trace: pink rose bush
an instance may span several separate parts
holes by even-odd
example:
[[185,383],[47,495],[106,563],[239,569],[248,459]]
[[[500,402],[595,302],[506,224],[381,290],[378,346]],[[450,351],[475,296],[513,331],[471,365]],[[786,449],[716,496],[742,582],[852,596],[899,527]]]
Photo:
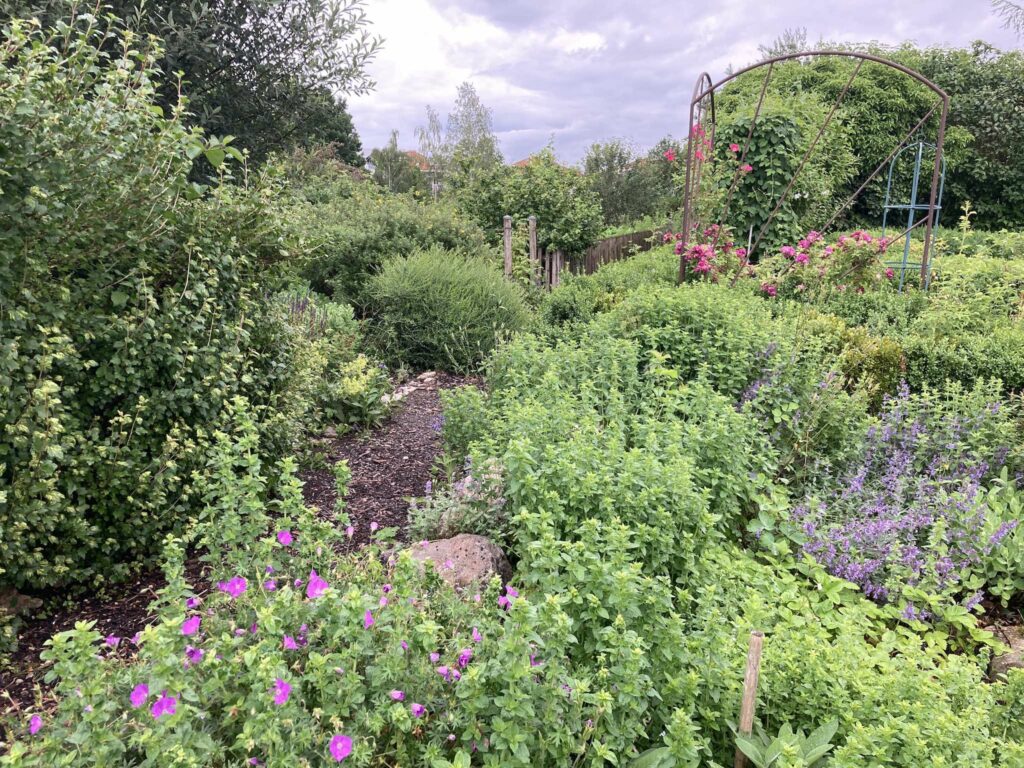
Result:
[[761,293],[768,297],[800,298],[820,295],[822,291],[852,292],[861,293],[891,284],[896,275],[894,270],[886,267],[884,262],[890,241],[861,230],[829,240],[817,231],[809,232],[795,244],[782,246],[777,253],[762,259],[755,272],[761,281]]

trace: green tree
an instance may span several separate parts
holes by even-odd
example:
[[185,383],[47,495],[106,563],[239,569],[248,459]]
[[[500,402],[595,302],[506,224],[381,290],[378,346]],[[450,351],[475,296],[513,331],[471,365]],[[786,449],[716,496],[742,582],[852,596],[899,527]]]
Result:
[[369,162],[373,167],[373,179],[391,192],[398,193],[425,190],[426,181],[420,169],[407,154],[398,148],[398,131],[393,129],[388,144],[383,148],[375,149],[370,153]]
[[437,196],[446,176],[451,159],[451,148],[447,139],[443,134],[440,118],[436,111],[428,104],[426,108],[427,118],[426,126],[420,126],[416,130],[420,153],[427,161],[429,165],[428,175],[432,193]]
[[613,139],[606,142],[592,144],[588,150],[583,163],[585,176],[599,196],[605,224],[617,225],[640,219],[653,213],[657,191],[648,186],[642,171],[644,161],[632,146],[620,139]]
[[450,151],[454,171],[464,177],[491,170],[503,162],[503,158],[498,148],[492,124],[492,112],[483,104],[471,83],[465,82],[459,85],[457,97],[454,108],[448,117],[446,144]]
[[459,205],[496,242],[500,237],[503,215],[511,215],[515,221],[524,222],[532,215],[537,217],[538,245],[545,249],[559,249],[568,254],[580,253],[596,241],[601,229],[602,220],[600,199],[587,178],[578,171],[558,163],[549,146],[534,156],[523,166],[497,166],[476,175],[470,184],[458,190]]
[[[158,103],[167,110],[179,100],[177,73],[182,72],[183,87],[194,120],[210,134],[237,136],[237,143],[258,160],[273,150],[319,142],[326,132],[332,140],[355,148],[349,157],[357,161],[360,149],[343,101],[331,95],[364,93],[374,86],[364,69],[382,42],[368,33],[363,0],[127,0],[108,0],[109,11],[140,32],[154,34],[163,41],[164,50],[159,65],[163,75]],[[67,0],[0,0],[1,17],[35,15],[47,26],[68,16]]]

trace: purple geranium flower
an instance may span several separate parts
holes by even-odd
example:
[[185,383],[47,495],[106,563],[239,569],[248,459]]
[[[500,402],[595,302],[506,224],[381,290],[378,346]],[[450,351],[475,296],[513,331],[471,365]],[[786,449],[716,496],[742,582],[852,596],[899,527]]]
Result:
[[375,621],[370,610],[366,610],[364,617],[364,629],[368,629],[372,627],[375,623]]
[[185,620],[181,628],[181,634],[187,636],[193,635],[199,630],[201,622],[201,617],[197,616],[193,616]]
[[278,706],[285,704],[288,700],[292,689],[289,683],[278,677],[275,681],[273,689],[274,697],[274,704]]
[[233,599],[237,598],[247,590],[247,581],[242,577],[236,576],[226,582],[218,582],[217,586],[219,590],[228,594]]
[[286,547],[290,546],[293,542],[293,537],[291,533],[288,529],[283,529],[277,533],[277,539],[281,545]]
[[336,762],[340,762],[347,758],[351,753],[352,749],[352,740],[349,736],[342,734],[335,734],[331,739],[329,747],[331,755]]
[[412,703],[410,706],[410,710],[412,715],[417,718],[421,717],[425,714],[426,710],[422,704],[416,703]]
[[29,725],[29,731],[31,735],[35,735],[41,729],[43,725],[43,721],[40,715],[34,715],[30,718]]
[[405,699],[405,695],[403,691],[395,689],[390,692],[390,698],[395,701],[402,701]]
[[130,695],[130,701],[133,708],[137,709],[144,705],[148,699],[149,695],[149,690],[147,685],[142,683],[135,686]]
[[298,645],[293,637],[286,634],[283,639],[283,646],[285,650],[297,650],[299,646]]
[[316,569],[310,571],[309,581],[307,585],[306,594],[307,598],[311,599],[315,599],[323,595],[329,587],[329,584],[317,574]]
[[160,696],[154,703],[151,708],[152,718],[157,719],[165,715],[174,715],[176,712],[176,707],[177,699],[172,696],[168,696],[166,691],[162,691]]

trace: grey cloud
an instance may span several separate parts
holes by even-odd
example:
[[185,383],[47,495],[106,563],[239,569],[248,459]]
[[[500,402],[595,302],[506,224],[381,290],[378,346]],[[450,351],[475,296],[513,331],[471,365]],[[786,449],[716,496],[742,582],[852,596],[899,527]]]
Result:
[[[597,2],[505,2],[501,0],[434,0],[435,7],[447,12],[459,11],[481,16],[517,37],[534,33],[553,34],[561,28],[571,33],[595,32],[603,36],[606,45],[599,50],[524,52],[522,56],[500,67],[478,69],[473,62],[463,62],[473,70],[535,94],[532,98],[484,99],[494,114],[494,122],[506,159],[517,160],[544,146],[551,134],[559,157],[570,163],[579,161],[590,143],[613,137],[625,138],[644,148],[666,134],[684,135],[688,97],[699,71],[706,69],[716,78],[723,75],[727,66],[741,67],[756,58],[758,44],[769,43],[787,28],[807,27],[809,40],[901,42],[908,39],[923,45],[944,44],[965,46],[980,37],[1006,49],[1018,45],[1011,32],[1001,29],[986,1],[934,0],[802,3],[789,0],[773,3],[732,0],[697,6],[664,0],[627,4],[605,0]],[[411,92],[397,106],[368,111],[366,120],[357,113],[355,122],[368,148],[384,142],[391,127],[399,128],[403,141],[411,144],[414,126],[422,120],[423,106]]]

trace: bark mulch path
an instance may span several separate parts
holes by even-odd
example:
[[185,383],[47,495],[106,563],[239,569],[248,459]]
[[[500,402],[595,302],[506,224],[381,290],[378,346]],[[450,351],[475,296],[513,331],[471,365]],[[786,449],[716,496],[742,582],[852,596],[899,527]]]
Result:
[[[399,540],[406,540],[408,497],[422,496],[440,449],[439,423],[442,411],[438,390],[473,382],[446,374],[427,372],[396,390],[403,395],[386,423],[372,432],[324,437],[320,444],[329,465],[346,459],[352,472],[344,507],[355,530],[352,548],[368,542],[372,521],[382,527],[397,527]],[[79,600],[72,606],[55,610],[45,617],[26,619],[19,633],[19,647],[0,671],[0,713],[16,712],[35,706],[35,687],[47,687],[43,680],[48,665],[38,659],[46,641],[55,633],[73,628],[77,621],[93,620],[100,634],[130,638],[151,620],[148,606],[164,583],[162,573],[156,569],[98,595]],[[333,515],[336,497],[333,471],[329,468],[301,471],[306,502],[328,517]],[[193,557],[187,564],[187,578],[200,594],[209,587],[199,560]]]

